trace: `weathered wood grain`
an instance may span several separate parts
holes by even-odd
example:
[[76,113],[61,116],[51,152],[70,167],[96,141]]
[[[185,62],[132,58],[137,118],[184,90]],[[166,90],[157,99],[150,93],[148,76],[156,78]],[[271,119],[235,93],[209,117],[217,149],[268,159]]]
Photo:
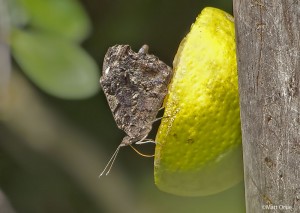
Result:
[[300,97],[299,93],[300,79],[300,0],[234,0],[234,9],[236,32],[238,67],[243,144],[244,165],[247,213],[274,212],[300,212]]

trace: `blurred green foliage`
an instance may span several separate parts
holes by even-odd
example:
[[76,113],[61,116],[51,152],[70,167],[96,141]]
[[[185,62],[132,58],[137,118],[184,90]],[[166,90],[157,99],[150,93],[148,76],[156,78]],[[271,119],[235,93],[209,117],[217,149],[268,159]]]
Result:
[[91,57],[76,44],[56,36],[43,33],[15,30],[12,34],[12,53],[18,63],[31,80],[42,89],[55,96],[67,99],[77,99],[89,97],[97,91],[99,87],[97,81],[95,80],[99,78],[97,65]]
[[26,14],[23,19],[13,23],[22,23],[26,26],[20,25],[12,26],[13,30],[11,39],[12,53],[18,63],[31,80],[39,87],[46,92],[54,96],[66,99],[80,99],[89,97],[95,94],[99,89],[97,80],[99,72],[95,62],[77,43],[86,38],[90,31],[90,22],[84,10],[78,2],[73,0],[14,0],[14,4],[10,4],[13,12],[15,7]]
[[[146,42],[150,47],[150,51],[167,63],[171,65],[179,44],[200,11],[206,6],[213,6],[231,12],[231,1],[217,0],[187,1],[157,0],[99,0],[95,1],[87,0],[76,1],[72,0],[0,0],[0,29],[4,14],[1,3],[5,2],[10,12],[11,31],[9,44],[12,48],[13,59],[7,99],[0,95],[0,189],[6,194],[16,212],[29,213],[66,212],[147,213],[158,212],[237,213],[245,212],[244,202],[243,183],[220,194],[207,197],[190,198],[173,196],[159,191],[153,183],[153,159],[142,158],[126,147],[122,149],[109,176],[98,179],[98,176],[124,135],[116,126],[104,96],[99,90],[98,84],[103,57],[108,47],[117,44],[130,44],[136,51]],[[137,147],[143,152],[152,153],[154,148],[150,145]],[[4,69],[1,63],[0,74],[1,79]],[[0,58],[2,49],[6,45],[0,45]],[[4,41],[0,34],[0,43]],[[10,51],[7,47],[3,51]]]
[[77,41],[81,41],[86,38],[89,33],[91,28],[90,21],[85,11],[79,3],[79,2],[72,0],[17,0],[24,9],[29,17],[29,24],[37,29],[42,30],[48,33],[56,35],[61,36],[69,40]]

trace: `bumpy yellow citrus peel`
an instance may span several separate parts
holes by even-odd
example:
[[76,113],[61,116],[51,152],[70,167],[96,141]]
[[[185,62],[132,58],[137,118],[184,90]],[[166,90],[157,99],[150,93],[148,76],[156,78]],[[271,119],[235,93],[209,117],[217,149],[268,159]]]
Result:
[[202,196],[217,193],[227,189],[241,181],[242,177],[242,170],[241,132],[240,123],[237,72],[235,37],[233,17],[225,12],[214,8],[205,8],[197,18],[190,31],[181,43],[174,60],[174,75],[164,104],[165,108],[164,118],[159,128],[156,138],[157,144],[155,152],[155,182],[160,190],[174,194],[185,196]]

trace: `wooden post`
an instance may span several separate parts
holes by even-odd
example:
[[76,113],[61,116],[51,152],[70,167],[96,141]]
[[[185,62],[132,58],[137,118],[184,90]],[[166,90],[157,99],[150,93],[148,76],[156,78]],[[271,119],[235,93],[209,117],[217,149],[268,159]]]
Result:
[[7,103],[8,99],[8,89],[10,77],[11,64],[10,63],[10,51],[8,41],[9,41],[10,31],[10,24],[8,8],[7,3],[8,5],[8,1],[4,0],[0,0],[0,120],[3,120],[5,116],[4,113],[5,104]]
[[246,199],[246,205],[247,213],[274,212],[300,212],[300,90],[300,4],[300,0],[234,0],[234,11],[236,31],[239,84],[242,130]]

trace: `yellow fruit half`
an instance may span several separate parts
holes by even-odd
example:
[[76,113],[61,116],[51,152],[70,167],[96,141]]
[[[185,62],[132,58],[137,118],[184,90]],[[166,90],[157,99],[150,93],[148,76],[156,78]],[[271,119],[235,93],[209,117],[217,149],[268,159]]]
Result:
[[183,40],[180,45],[174,61],[174,75],[169,88],[169,92],[165,100],[165,113],[156,138],[157,144],[155,152],[155,182],[159,189],[173,194],[187,196],[204,196],[220,192],[231,187],[241,181],[243,175],[242,162],[241,135],[238,90],[235,37],[233,17],[225,12],[214,8],[205,8],[196,20],[187,36]]

